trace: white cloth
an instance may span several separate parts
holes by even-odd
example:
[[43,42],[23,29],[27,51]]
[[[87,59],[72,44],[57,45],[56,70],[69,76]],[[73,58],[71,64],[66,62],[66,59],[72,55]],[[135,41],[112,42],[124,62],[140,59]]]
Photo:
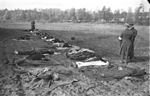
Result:
[[119,35],[118,40],[122,40],[122,39]]
[[105,64],[105,66],[109,65],[109,64],[108,60],[107,62],[104,62],[100,60],[99,61],[95,61],[87,62],[76,62],[76,64],[78,67],[78,68],[86,66],[93,66],[91,65],[98,66],[104,66]]
[[47,39],[44,41],[51,41],[51,43],[54,39],[55,41],[55,38],[50,38],[52,39]]

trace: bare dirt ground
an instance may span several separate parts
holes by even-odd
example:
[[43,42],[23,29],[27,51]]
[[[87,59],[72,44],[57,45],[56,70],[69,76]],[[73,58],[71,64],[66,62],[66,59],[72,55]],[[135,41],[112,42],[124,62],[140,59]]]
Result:
[[[99,75],[100,75],[101,69],[97,67],[90,67],[84,72],[80,72],[82,71],[75,68],[70,67],[71,61],[66,58],[64,54],[56,56],[51,57],[53,62],[60,64],[65,64],[65,66],[50,67],[51,71],[50,72],[56,71],[63,74],[60,75],[61,79],[60,81],[53,82],[51,86],[49,85],[49,81],[45,81],[45,79],[39,80],[35,82],[32,79],[34,72],[28,73],[25,71],[32,71],[32,68],[27,68],[23,69],[24,71],[19,72],[15,70],[13,63],[18,57],[13,54],[14,50],[29,50],[34,47],[35,48],[49,48],[48,44],[36,38],[32,41],[28,42],[21,42],[13,41],[12,39],[20,36],[24,34],[30,34],[24,29],[29,29],[29,24],[1,24],[0,27],[5,27],[0,29],[0,61],[1,65],[0,69],[0,96],[149,96],[149,79],[144,80],[144,81],[137,79],[128,80],[124,78],[118,80],[110,78],[106,80],[102,79]],[[109,61],[115,65],[123,65],[120,63],[119,50],[119,43],[117,39],[123,29],[123,25],[115,25],[81,24],[57,24],[37,24],[36,27],[42,31],[40,32],[45,32],[57,38],[59,38],[68,42],[71,44],[79,46],[84,48],[88,48],[93,50],[102,57],[106,57]],[[142,26],[136,26],[138,33],[135,44],[135,55],[136,57],[134,61],[126,65],[133,68],[140,68],[145,69],[148,74],[149,72],[149,38],[148,27]],[[43,69],[34,68],[42,73]],[[71,37],[75,37],[75,40],[71,40]]]

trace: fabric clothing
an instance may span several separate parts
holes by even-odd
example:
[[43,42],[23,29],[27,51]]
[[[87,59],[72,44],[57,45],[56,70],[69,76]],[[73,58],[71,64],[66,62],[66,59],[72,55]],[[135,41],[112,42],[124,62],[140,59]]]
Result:
[[126,63],[127,62],[130,60],[130,53],[132,50],[132,38],[133,32],[129,29],[125,29],[125,31],[123,31],[120,37],[122,38],[121,46],[120,50],[121,60],[124,61],[124,59]]
[[35,21],[32,21],[31,24],[31,31],[34,31],[35,29]]
[[131,60],[134,56],[134,44],[135,38],[137,35],[137,30],[133,28],[131,29],[129,30],[131,30],[133,34],[132,33],[131,43],[132,41],[131,49],[132,51],[130,53],[130,58]]

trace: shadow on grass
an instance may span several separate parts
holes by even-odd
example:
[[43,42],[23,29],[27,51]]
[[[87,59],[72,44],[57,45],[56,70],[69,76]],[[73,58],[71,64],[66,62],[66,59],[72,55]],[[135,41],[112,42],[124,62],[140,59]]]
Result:
[[133,62],[144,62],[149,61],[150,57],[148,56],[139,56],[135,57],[132,61]]

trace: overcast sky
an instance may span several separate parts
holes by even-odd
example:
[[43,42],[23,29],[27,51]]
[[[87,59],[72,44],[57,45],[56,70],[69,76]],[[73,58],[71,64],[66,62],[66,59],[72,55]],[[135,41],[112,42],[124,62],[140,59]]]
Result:
[[75,8],[79,9],[77,8],[86,8],[86,9],[94,11],[100,9],[105,5],[106,7],[110,7],[113,11],[117,9],[122,9],[127,11],[130,6],[133,10],[142,2],[143,3],[146,10],[148,10],[150,5],[148,4],[147,0],[0,0],[0,9],[6,9],[4,8],[11,9],[31,9],[38,8],[36,9],[51,8],[59,8],[63,10],[66,9]]

